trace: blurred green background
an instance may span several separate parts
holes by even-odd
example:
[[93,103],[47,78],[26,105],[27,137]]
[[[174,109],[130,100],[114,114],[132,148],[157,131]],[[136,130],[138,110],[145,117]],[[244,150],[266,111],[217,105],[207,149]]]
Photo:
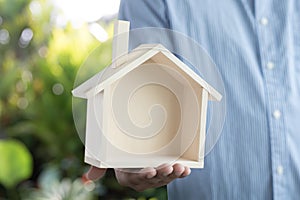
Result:
[[[94,61],[99,67],[99,72],[110,60],[111,45],[110,40],[104,41],[112,36],[112,22],[116,15],[107,16],[87,22],[73,23],[60,17],[61,11],[49,0],[0,0],[0,200],[35,199],[44,200],[48,199],[63,200],[116,199],[166,199],[166,191],[164,187],[138,193],[128,188],[121,187],[115,180],[113,170],[109,171],[103,179],[94,184],[82,184],[80,177],[89,167],[83,163],[84,147],[76,131],[72,115],[72,99],[71,92],[77,71],[88,55],[97,47],[101,55],[99,59]],[[96,32],[101,29],[105,30],[98,36]],[[100,0],[103,5],[110,0]],[[90,27],[99,27],[94,29]]]

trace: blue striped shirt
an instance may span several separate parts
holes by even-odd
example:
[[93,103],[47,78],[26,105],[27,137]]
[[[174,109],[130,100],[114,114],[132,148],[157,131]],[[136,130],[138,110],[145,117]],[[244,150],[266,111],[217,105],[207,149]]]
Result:
[[168,198],[176,200],[185,199],[189,200],[198,199],[260,199],[264,200],[271,199],[285,200],[292,199],[300,199],[300,0],[226,0],[222,1],[204,0],[123,0],[120,7],[119,18],[131,21],[131,28],[150,27],[160,27],[169,28],[180,32],[192,38],[202,45],[213,59],[221,74],[225,86],[227,101],[227,112],[224,127],[219,140],[212,151],[206,156],[204,169],[194,169],[189,177],[174,181],[168,185]]

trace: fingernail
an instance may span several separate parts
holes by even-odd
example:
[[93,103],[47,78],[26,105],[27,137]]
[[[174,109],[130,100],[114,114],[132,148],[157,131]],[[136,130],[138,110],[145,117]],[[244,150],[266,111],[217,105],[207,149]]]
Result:
[[163,173],[162,176],[167,177],[169,174],[170,173]]
[[189,169],[187,175],[190,175],[191,173],[191,169]]
[[145,177],[148,179],[149,179],[153,178],[153,175],[151,174],[149,174]]
[[179,176],[183,173],[180,172],[175,172],[175,176]]

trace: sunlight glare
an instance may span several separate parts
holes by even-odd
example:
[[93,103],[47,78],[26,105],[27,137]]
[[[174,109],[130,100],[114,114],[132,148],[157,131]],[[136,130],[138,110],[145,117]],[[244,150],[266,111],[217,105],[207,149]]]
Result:
[[85,22],[93,22],[99,19],[104,16],[116,14],[118,11],[120,0],[54,0],[55,5],[57,5],[62,11],[65,18],[75,24],[79,24]]

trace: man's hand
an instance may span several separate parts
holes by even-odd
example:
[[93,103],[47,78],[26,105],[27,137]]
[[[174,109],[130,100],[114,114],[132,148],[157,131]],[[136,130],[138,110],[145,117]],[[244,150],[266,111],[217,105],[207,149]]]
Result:
[[[136,171],[131,171],[127,169],[126,170],[120,169],[115,169],[115,174],[118,181],[120,185],[129,187],[137,191],[143,191],[150,188],[154,188],[166,185],[172,181],[177,178],[182,178],[188,176],[191,172],[190,168],[184,166],[180,164],[174,164],[173,166],[165,164],[155,168],[146,168]],[[95,181],[102,177],[105,173],[107,169],[100,169],[92,166],[88,172],[87,171],[86,178]]]

